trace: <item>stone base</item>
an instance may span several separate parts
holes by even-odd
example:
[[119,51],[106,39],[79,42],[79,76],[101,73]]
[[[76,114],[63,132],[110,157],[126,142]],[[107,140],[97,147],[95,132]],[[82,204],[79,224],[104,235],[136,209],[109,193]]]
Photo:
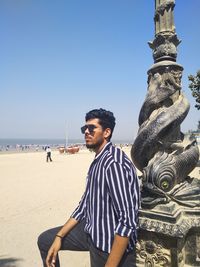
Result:
[[137,246],[137,267],[159,267],[163,266],[168,267],[173,267],[200,266],[200,208],[187,208],[174,203],[169,203],[165,205],[159,205],[151,210],[140,210],[140,222],[139,220],[140,227]]

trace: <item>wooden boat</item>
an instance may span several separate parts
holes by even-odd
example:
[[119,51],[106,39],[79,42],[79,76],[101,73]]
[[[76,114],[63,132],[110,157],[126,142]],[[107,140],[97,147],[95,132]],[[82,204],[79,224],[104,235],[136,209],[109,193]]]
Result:
[[67,147],[65,150],[65,152],[70,154],[74,154],[79,152],[79,147],[77,146],[69,146],[71,147]]
[[63,146],[64,147],[59,147],[58,149],[61,155],[62,154],[65,152],[65,147]]

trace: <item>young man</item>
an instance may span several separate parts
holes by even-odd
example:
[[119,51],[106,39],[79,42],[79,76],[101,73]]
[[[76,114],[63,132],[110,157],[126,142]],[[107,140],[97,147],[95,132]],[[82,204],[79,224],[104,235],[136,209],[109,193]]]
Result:
[[51,150],[49,146],[46,148],[47,157],[46,158],[47,163],[48,161],[49,159],[51,163],[52,162],[51,155]]
[[91,267],[135,267],[135,245],[137,237],[137,228],[139,201],[139,184],[135,168],[124,152],[112,145],[110,141],[115,125],[115,119],[112,112],[101,109],[96,109],[86,113],[86,124],[80,129],[85,136],[86,147],[95,151],[95,157],[89,168],[87,179],[86,189],[78,206],[72,214],[68,221],[61,227],[51,229],[41,234],[38,239],[38,244],[43,262],[44,266],[51,267],[59,267],[58,250],[89,251],[90,255]]

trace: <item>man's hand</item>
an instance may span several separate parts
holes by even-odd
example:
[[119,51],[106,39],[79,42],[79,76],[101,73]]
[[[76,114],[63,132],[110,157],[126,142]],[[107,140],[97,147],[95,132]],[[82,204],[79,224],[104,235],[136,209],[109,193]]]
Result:
[[56,237],[49,250],[48,253],[46,260],[46,263],[47,267],[55,267],[56,260],[59,249],[60,251],[61,246],[61,242],[62,242],[61,238],[57,237]]
[[54,240],[54,241],[51,246],[48,252],[48,254],[46,260],[46,266],[49,267],[55,267],[56,260],[59,249],[60,250],[62,242],[62,237],[66,236],[78,223],[78,221],[73,218],[70,218],[64,225],[61,229],[57,234],[57,235]]

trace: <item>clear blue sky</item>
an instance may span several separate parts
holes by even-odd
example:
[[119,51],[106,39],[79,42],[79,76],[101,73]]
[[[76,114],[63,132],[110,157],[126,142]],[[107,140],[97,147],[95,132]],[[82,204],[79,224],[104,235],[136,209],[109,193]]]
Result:
[[[114,112],[117,122],[114,138],[119,139],[135,139],[138,127],[138,116],[147,91],[147,71],[153,63],[152,52],[147,43],[154,39],[154,0],[40,0],[0,0],[0,33],[1,37],[0,56],[0,91],[1,95],[0,114],[0,138],[63,138],[65,134],[65,128],[67,124],[69,138],[81,138],[80,128],[84,123],[85,113],[91,109],[102,107]],[[200,67],[200,54],[199,50],[200,36],[200,0],[185,1],[181,0],[176,0],[175,15],[175,23],[178,37],[183,41],[178,47],[178,57],[177,62],[184,67],[182,83],[184,92],[191,104],[191,109],[181,127],[183,131],[197,128],[197,123],[200,118],[200,111],[194,108],[195,102],[188,87],[188,74],[195,74]]]

